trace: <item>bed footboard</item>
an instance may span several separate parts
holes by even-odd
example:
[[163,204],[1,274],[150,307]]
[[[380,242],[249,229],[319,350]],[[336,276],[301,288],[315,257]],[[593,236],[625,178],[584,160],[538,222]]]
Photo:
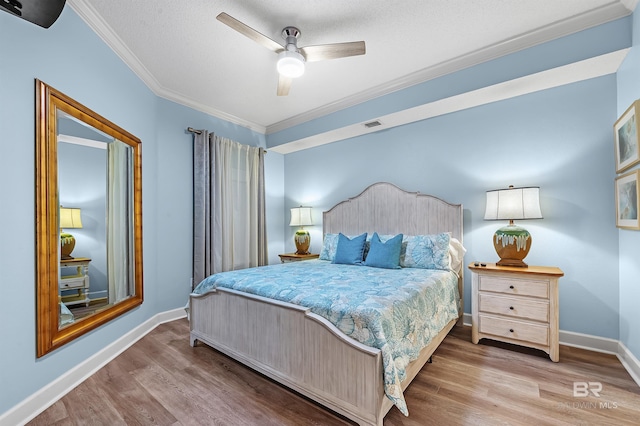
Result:
[[384,396],[382,363],[380,350],[366,346],[346,336],[324,318],[310,312],[308,308],[223,288],[200,296],[191,296],[190,342],[193,347],[199,340],[273,379],[282,384],[363,425],[382,425],[382,420],[393,404]]

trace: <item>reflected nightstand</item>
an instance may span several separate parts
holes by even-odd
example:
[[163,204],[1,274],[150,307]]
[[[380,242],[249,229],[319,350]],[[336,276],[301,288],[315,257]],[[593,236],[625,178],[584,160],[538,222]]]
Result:
[[91,259],[87,258],[73,258],[71,259],[65,259],[60,261],[60,272],[59,289],[62,302],[69,306],[80,304],[84,304],[85,306],[89,306],[90,300],[88,296],[90,286],[88,270]]

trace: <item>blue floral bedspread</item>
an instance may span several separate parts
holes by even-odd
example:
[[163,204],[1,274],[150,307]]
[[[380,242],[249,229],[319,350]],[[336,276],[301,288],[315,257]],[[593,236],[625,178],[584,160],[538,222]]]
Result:
[[323,260],[308,261],[274,265],[215,274],[202,281],[194,290],[194,295],[200,295],[219,287],[229,288],[307,307],[313,312],[327,319],[345,334],[364,344],[381,350],[384,372],[385,393],[404,415],[409,415],[400,384],[406,377],[406,367],[445,325],[458,316],[459,299],[456,274],[450,271],[411,268],[393,269],[384,269],[362,266],[333,264]]

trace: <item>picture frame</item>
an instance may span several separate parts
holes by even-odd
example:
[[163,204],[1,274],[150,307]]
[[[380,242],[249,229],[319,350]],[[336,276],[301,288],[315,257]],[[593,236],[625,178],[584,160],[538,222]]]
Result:
[[615,192],[616,214],[616,227],[624,229],[640,230],[640,223],[639,214],[640,206],[639,202],[640,198],[640,170],[635,170],[620,176],[615,179]]
[[640,100],[636,100],[631,105],[614,124],[614,145],[615,153],[616,173],[619,173],[631,167],[640,162],[640,133],[638,130],[638,120],[636,112],[640,110]]

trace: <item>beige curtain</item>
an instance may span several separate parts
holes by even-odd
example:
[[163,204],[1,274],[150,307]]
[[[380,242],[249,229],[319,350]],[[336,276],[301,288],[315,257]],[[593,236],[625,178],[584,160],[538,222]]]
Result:
[[264,152],[261,148],[251,147],[215,135],[203,130],[202,134],[194,134],[194,236],[193,259],[193,282],[194,286],[208,276],[214,273],[265,265],[267,261],[265,214],[264,175]]
[[133,195],[132,181],[127,177],[132,175],[133,165],[133,159],[130,147],[118,139],[108,144],[108,177],[107,200],[107,267],[108,297],[109,303],[117,303],[133,294],[133,277],[135,265],[133,258],[133,233],[130,225],[133,214],[132,194]]

